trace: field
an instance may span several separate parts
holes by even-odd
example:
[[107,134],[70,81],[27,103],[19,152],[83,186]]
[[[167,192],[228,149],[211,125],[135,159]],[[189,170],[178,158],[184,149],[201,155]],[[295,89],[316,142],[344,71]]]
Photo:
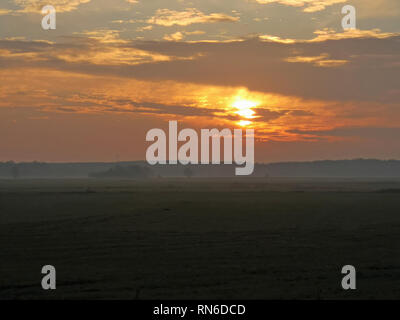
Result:
[[[0,299],[285,299],[399,299],[400,292],[400,181],[375,180],[271,179],[199,179],[161,179],[144,181],[90,180],[86,179],[66,180],[0,180]],[[57,268],[57,288],[54,292],[41,290],[41,267],[47,263]],[[341,287],[341,267],[348,264],[357,268],[357,291],[344,291]]]

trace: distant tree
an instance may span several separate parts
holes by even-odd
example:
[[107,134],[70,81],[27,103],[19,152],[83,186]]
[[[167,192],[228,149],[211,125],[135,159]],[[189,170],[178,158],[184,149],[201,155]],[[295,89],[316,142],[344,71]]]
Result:
[[185,177],[190,178],[194,175],[194,173],[192,169],[193,168],[187,167],[185,168],[183,173]]
[[118,165],[106,171],[102,172],[89,173],[89,177],[96,178],[109,178],[116,179],[114,178],[131,179],[144,179],[149,178],[153,175],[153,171],[149,167],[145,166],[124,166]]
[[12,167],[11,171],[12,175],[12,177],[15,179],[19,178],[20,174],[20,172],[19,168],[17,164],[16,164]]

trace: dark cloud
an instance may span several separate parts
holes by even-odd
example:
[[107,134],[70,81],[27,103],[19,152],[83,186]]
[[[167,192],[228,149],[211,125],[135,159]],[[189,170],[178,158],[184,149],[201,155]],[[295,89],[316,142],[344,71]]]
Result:
[[284,110],[280,111],[273,111],[269,109],[263,108],[255,108],[253,109],[256,113],[255,115],[259,117],[254,120],[259,121],[266,122],[277,119],[287,114],[289,112]]
[[[218,109],[205,108],[201,108],[189,106],[173,105],[160,104],[149,102],[136,102],[125,99],[123,100],[111,101],[118,104],[121,106],[114,106],[107,111],[133,112],[150,114],[153,113],[159,115],[170,115],[193,116],[215,116],[214,114],[222,111]],[[122,104],[124,106],[128,105],[132,107],[131,109],[121,108]]]
[[[10,50],[11,54],[0,56],[0,68],[25,67],[47,68],[92,74],[111,75],[147,80],[170,80],[212,85],[231,86],[245,86],[251,90],[295,96],[311,99],[317,99],[343,101],[347,100],[393,102],[398,102],[400,98],[400,87],[398,79],[400,67],[400,37],[394,36],[386,39],[366,38],[329,40],[317,42],[301,42],[289,44],[262,41],[257,38],[241,41],[220,43],[140,42],[118,43],[103,43],[98,40],[92,39],[51,44],[43,42],[11,41],[0,41],[0,49]],[[135,65],[119,64],[108,64],[107,60],[95,64],[90,62],[90,53],[101,51],[108,52],[112,49],[121,50],[141,50],[150,56],[158,54],[169,57],[169,61],[158,61],[150,59],[144,59]],[[293,63],[285,60],[293,56],[316,57],[324,54],[332,60],[349,61],[344,65],[329,67],[317,66],[310,63]],[[72,62],[61,58],[62,54],[69,54],[70,57],[87,55],[87,62]],[[17,53],[26,53],[37,54],[30,59]]]
[[289,112],[290,115],[299,117],[306,116],[314,116],[315,114],[315,113],[308,111],[298,110],[294,110]]
[[367,139],[397,140],[400,135],[400,127],[339,127],[334,129],[328,130],[287,130],[287,132],[292,133],[303,135],[309,135],[319,137],[357,137]]

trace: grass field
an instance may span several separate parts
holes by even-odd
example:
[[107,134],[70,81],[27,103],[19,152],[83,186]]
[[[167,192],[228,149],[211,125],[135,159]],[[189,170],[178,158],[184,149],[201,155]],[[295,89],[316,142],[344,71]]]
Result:
[[[250,179],[163,179],[147,181],[45,180],[0,180],[0,299],[176,299],[358,299],[363,298],[394,299],[400,296],[400,181],[364,180]],[[341,289],[341,267],[349,263],[357,268],[357,291],[345,291]],[[41,289],[41,267],[48,263],[57,268],[57,291],[45,291]]]

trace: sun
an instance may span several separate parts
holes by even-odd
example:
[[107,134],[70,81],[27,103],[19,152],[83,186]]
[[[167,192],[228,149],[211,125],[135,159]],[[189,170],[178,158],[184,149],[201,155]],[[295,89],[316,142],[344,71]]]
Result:
[[245,99],[238,98],[233,102],[232,106],[236,109],[235,113],[247,119],[251,119],[255,117],[254,116],[255,112],[251,109],[258,105],[258,102]]
[[256,118],[255,117],[255,111],[251,109],[254,108],[258,106],[259,102],[247,99],[245,99],[241,97],[238,97],[233,101],[232,106],[235,110],[234,113],[245,119],[239,121],[238,124],[241,126],[247,126],[251,124],[253,122],[249,120]]

